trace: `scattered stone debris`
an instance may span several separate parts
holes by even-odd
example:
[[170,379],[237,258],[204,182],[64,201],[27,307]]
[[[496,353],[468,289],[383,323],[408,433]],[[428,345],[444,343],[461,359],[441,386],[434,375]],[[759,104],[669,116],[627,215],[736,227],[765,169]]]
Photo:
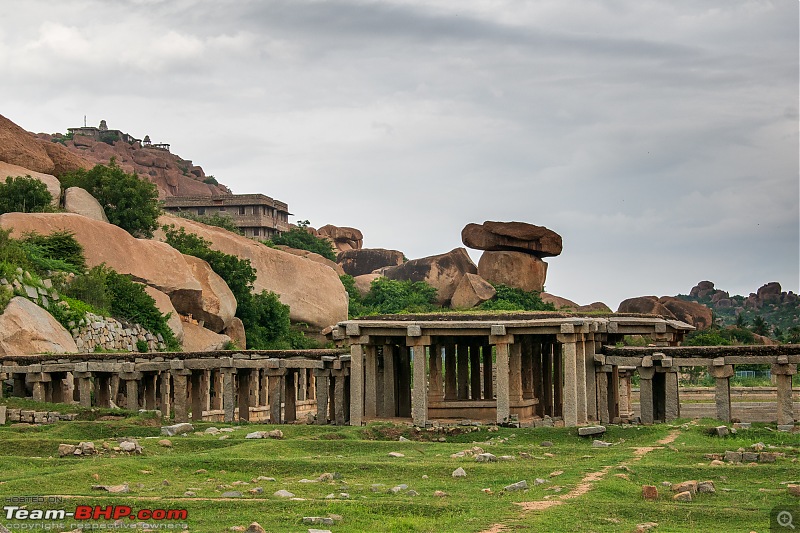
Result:
[[611,444],[613,443],[595,439],[592,444],[592,447],[609,447],[613,445]]
[[282,439],[284,436],[282,431],[278,429],[268,431],[259,431],[248,433],[245,437],[245,439],[268,439],[266,438],[275,439]]
[[223,493],[222,493],[221,497],[226,498],[238,498],[242,497],[242,493],[238,491],[227,491]]
[[266,531],[259,523],[255,522],[252,522],[248,527],[245,532],[246,533],[266,533]]
[[709,433],[713,436],[721,437],[725,437],[729,435],[730,431],[728,427],[723,425],[712,428]]
[[488,453],[481,453],[476,455],[475,457],[475,461],[478,462],[494,462],[498,461],[496,456],[492,454],[487,452]]
[[335,524],[335,522],[332,518],[328,517],[303,517],[303,524],[322,525],[331,526]]
[[695,480],[691,480],[671,485],[671,491],[678,493],[687,491],[693,494],[697,493],[698,482]]
[[389,492],[395,494],[407,489],[409,487],[405,484],[401,484],[396,486],[389,489]]
[[645,500],[653,501],[658,499],[658,490],[656,486],[650,485],[642,485],[642,495]]
[[107,485],[92,485],[90,489],[95,490],[105,491],[111,493],[129,493],[129,487],[127,483],[123,483],[125,484],[111,486]]
[[554,471],[549,474],[549,477],[556,477],[561,475],[565,472],[564,471],[558,470],[556,471]]
[[697,483],[697,493],[710,493],[714,494],[716,491],[713,481],[708,480]]
[[654,522],[645,522],[647,523],[643,523],[637,524],[636,529],[636,533],[644,533],[650,530],[651,529],[658,527],[658,523]]
[[467,474],[465,470],[461,467],[458,468],[452,472],[452,477],[455,478],[462,478],[467,476]]
[[399,452],[389,452],[388,455],[390,457],[397,458],[401,458],[405,457],[405,455]]
[[547,483],[550,483],[550,481],[545,479],[540,478],[536,478],[534,482],[534,485],[539,485]]
[[504,488],[505,491],[510,492],[518,491],[528,489],[528,485],[525,479],[520,481],[506,486]]
[[81,442],[77,445],[65,444],[59,444],[58,449],[58,453],[60,457],[71,456],[94,455],[98,453],[98,452],[93,442]]
[[578,436],[584,436],[601,435],[606,432],[606,427],[601,425],[591,426],[582,427],[578,428]]
[[292,498],[296,495],[284,489],[282,489],[277,491],[272,495],[274,496],[282,498]]
[[436,490],[433,494],[434,497],[444,497],[448,496],[448,493],[445,492],[440,490]]
[[476,455],[484,453],[483,448],[476,446],[472,447],[472,448],[461,451],[451,454],[450,458],[455,458],[472,457]]
[[168,426],[161,426],[161,433],[162,435],[170,437],[187,433],[194,431],[193,425],[189,423],[181,423]]
[[688,502],[692,501],[692,493],[689,491],[684,491],[678,493],[673,496],[673,500],[676,501],[686,501]]

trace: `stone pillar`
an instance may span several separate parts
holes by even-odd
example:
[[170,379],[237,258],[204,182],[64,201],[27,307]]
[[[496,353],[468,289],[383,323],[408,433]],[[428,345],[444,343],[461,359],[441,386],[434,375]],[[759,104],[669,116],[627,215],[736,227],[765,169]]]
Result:
[[776,377],[777,397],[777,425],[790,425],[794,423],[792,392],[792,376],[797,373],[797,364],[788,364],[788,360],[787,356],[778,356],[778,363],[771,366],[771,373]]
[[620,416],[630,417],[632,412],[631,389],[631,371],[619,371],[617,366],[618,371],[617,376],[617,391],[619,399],[619,406]]
[[397,379],[399,387],[398,390],[398,415],[401,417],[412,417],[411,406],[411,383],[412,379],[411,372],[411,362],[409,348],[405,346],[398,346],[398,366]]
[[509,368],[508,372],[509,386],[509,398],[510,404],[518,405],[521,401],[523,397],[522,359],[522,343],[516,343],[509,346]]
[[[110,408],[111,392],[111,381],[108,374],[104,373],[99,373],[95,375],[95,385],[97,389],[96,393],[97,405],[99,407],[106,408]],[[34,392],[34,398],[35,396],[35,390]]]
[[202,421],[203,403],[201,379],[201,371],[193,371],[190,376],[191,390],[191,419],[194,421]]
[[367,419],[374,418],[378,415],[377,380],[377,346],[373,345],[366,345],[364,348],[364,361],[365,375],[364,388],[365,392],[364,409],[364,417]]
[[259,405],[264,406],[269,406],[269,377],[266,369],[260,369],[259,372],[260,379],[259,380]]
[[283,400],[284,378],[286,373],[286,369],[277,368],[279,369],[267,369],[269,389],[270,424],[282,424],[282,415],[281,405]]
[[33,400],[39,402],[44,402],[46,398],[45,397],[45,387],[44,382],[40,381],[33,381]]
[[91,407],[91,393],[92,389],[91,374],[88,372],[76,372],[73,373],[78,380],[79,405],[83,407]]
[[350,425],[361,426],[363,422],[364,404],[364,391],[363,386],[364,382],[363,353],[363,348],[358,338],[351,338],[351,343],[350,380]]
[[0,400],[4,398],[4,391],[5,385],[4,380],[8,379],[7,374],[0,372]]
[[496,381],[496,394],[497,398],[496,417],[497,424],[509,422],[510,412],[510,388],[509,371],[510,347],[514,340],[513,335],[490,336],[490,341],[495,345],[496,349],[497,374]]
[[250,421],[250,409],[251,369],[237,369],[238,385],[237,396],[238,418],[241,421]]
[[143,379],[143,383],[144,389],[143,394],[144,408],[148,410],[155,410],[157,407],[157,373],[145,373]]
[[390,344],[384,344],[383,349],[384,375],[383,399],[383,410],[384,416],[391,417],[395,417],[397,413],[396,408],[396,396],[395,359],[394,355],[395,349],[394,345]]
[[481,400],[481,388],[480,355],[480,345],[472,342],[469,345],[470,375],[470,397],[474,400]]
[[609,389],[608,398],[609,416],[612,423],[618,418],[620,417],[620,393],[619,371],[617,366],[611,366],[611,370],[608,375],[609,381],[608,387]]
[[728,365],[724,364],[724,358],[716,358],[709,367],[709,373],[715,380],[715,393],[716,415],[717,419],[726,422],[730,422],[731,418],[730,379],[734,374],[733,365]]
[[586,391],[586,411],[588,420],[598,420],[596,374],[594,358],[595,352],[595,334],[590,332],[585,335],[584,352],[585,375],[586,381],[585,389]]
[[133,411],[138,411],[139,407],[138,396],[138,380],[141,379],[141,373],[134,373],[134,376],[124,376],[125,383],[126,405],[126,409]]
[[236,405],[235,380],[236,368],[225,367],[220,370],[222,377],[222,406],[224,413],[223,417],[225,423],[232,423],[234,420],[234,416]]
[[172,404],[171,405],[172,389],[172,377],[170,371],[163,371],[158,373],[158,379],[160,387],[160,401],[162,416],[167,419],[171,418]]
[[[306,369],[299,369],[297,372],[297,401],[305,401],[307,396],[306,392],[307,386]],[[373,377],[372,383],[373,383],[372,387],[375,388],[375,380]],[[368,386],[370,380],[368,379],[364,386]],[[377,367],[375,370],[377,374]]]
[[173,391],[174,405],[174,419],[176,423],[188,422],[187,387],[187,375],[192,371],[186,370],[172,370]]
[[285,392],[284,399],[284,422],[291,423],[296,421],[296,403],[297,399],[296,390],[296,379],[297,375],[296,370],[291,369],[287,369],[284,379],[285,386],[284,387]]
[[609,410],[609,397],[608,390],[609,378],[611,371],[611,365],[604,365],[598,368],[596,375],[598,411],[599,420],[601,424],[607,424],[611,422]]
[[412,406],[411,411],[413,424],[420,427],[425,427],[427,420],[427,409],[428,383],[426,363],[427,360],[426,349],[431,344],[430,337],[425,336],[423,337],[408,337],[407,341],[411,346],[413,361],[413,377]]
[[460,400],[464,400],[469,399],[469,359],[468,346],[464,341],[464,339],[460,339],[456,347],[457,355],[457,398]]
[[445,369],[445,394],[444,399],[447,401],[452,401],[458,398],[457,380],[456,371],[456,350],[455,345],[451,343],[447,343],[445,346],[445,359],[444,363]]
[[482,344],[481,348],[483,359],[483,398],[486,400],[492,400],[494,397],[493,382],[493,371],[492,350],[492,346],[489,344]]
[[553,343],[542,343],[542,366],[541,370],[542,380],[542,395],[541,400],[543,400],[543,415],[554,416],[553,379]]
[[655,371],[655,367],[636,367],[640,377],[640,416],[642,424],[653,424],[654,420],[654,409],[653,386],[652,381]]
[[444,397],[442,369],[442,346],[438,344],[430,345],[429,382],[428,402],[439,402],[443,401]]
[[535,397],[534,392],[534,358],[535,356],[531,338],[527,337],[520,345],[521,349],[521,394],[523,399],[531,399]]
[[328,423],[328,396],[330,376],[330,370],[324,369],[314,369],[315,383],[315,387],[316,405],[317,409],[316,424],[323,425]]
[[665,422],[673,421],[680,418],[679,382],[678,377],[678,367],[671,368],[665,373]]
[[[558,341],[562,343],[561,350],[564,368],[563,373],[563,383],[562,410],[564,423],[566,427],[573,427],[578,425],[579,421],[579,411],[578,398],[579,394],[578,377],[577,350],[576,335],[572,333],[563,333],[558,336]],[[573,326],[570,324],[562,324],[561,329],[569,331]]]
[[553,343],[553,416],[558,417],[564,417],[564,362],[563,345],[559,343]]
[[334,419],[337,425],[345,425],[345,407],[346,403],[345,398],[345,380],[346,378],[344,369],[331,372],[334,376],[334,411],[335,409]]
[[587,395],[586,355],[585,351],[586,347],[585,334],[578,334],[576,346],[576,369],[577,391],[577,412],[578,424],[586,424],[588,420],[587,413]]

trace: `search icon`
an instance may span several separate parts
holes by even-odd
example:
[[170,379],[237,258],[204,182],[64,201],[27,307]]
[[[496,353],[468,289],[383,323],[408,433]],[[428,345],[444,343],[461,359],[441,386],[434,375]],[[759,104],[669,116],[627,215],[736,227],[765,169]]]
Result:
[[793,523],[793,516],[791,512],[783,510],[777,514],[776,518],[778,525],[784,528],[789,528],[793,530],[796,529]]

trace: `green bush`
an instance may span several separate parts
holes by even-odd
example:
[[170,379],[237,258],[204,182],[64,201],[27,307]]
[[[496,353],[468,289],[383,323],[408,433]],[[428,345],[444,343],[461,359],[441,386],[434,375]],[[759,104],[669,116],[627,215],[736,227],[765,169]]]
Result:
[[382,277],[372,281],[369,293],[363,298],[364,314],[383,314],[416,313],[430,312],[435,310],[436,289],[424,282],[400,281]]
[[141,353],[145,353],[149,352],[149,347],[147,341],[139,339],[136,343],[136,347],[137,351]]
[[42,272],[49,270],[78,273],[83,272],[86,268],[86,264],[82,246],[76,240],[73,233],[68,231],[58,231],[45,236],[34,233],[25,235],[22,240],[23,245],[28,253],[30,261],[37,267],[37,271]]
[[479,305],[476,309],[487,310],[520,311],[556,311],[554,304],[542,302],[539,292],[528,292],[521,289],[511,287],[501,284],[493,285],[496,290],[496,294],[494,298]]
[[50,212],[54,210],[51,204],[53,198],[44,183],[28,175],[24,177],[6,177],[5,183],[0,182],[0,214],[12,212],[32,213],[37,212]]
[[72,281],[65,285],[63,290],[64,294],[70,297],[86,303],[96,310],[98,314],[108,316],[111,312],[113,299],[113,295],[107,285],[107,276],[108,270],[102,266],[97,266],[75,277]]
[[121,169],[113,158],[108,166],[99,164],[90,170],[81,169],[65,174],[61,179],[62,186],[66,188],[76,186],[87,190],[103,207],[110,222],[124,229],[136,237],[150,238],[157,227],[157,220],[161,212],[156,186],[148,181],[139,179],[136,174],[128,174]]
[[367,314],[366,309],[363,304],[363,298],[355,285],[355,278],[352,276],[346,274],[339,277],[348,295],[348,317],[352,319]]
[[309,223],[307,220],[298,222],[298,227],[271,238],[271,243],[275,245],[283,245],[298,249],[310,251],[336,262],[336,255],[333,250],[332,244],[328,240],[317,237],[309,233],[306,229]]
[[198,215],[188,212],[177,212],[176,214],[180,217],[202,223],[207,225],[219,227],[240,235],[243,235],[242,231],[236,225],[232,217],[215,213],[211,215]]
[[203,179],[203,183],[213,185],[219,185],[219,184],[216,178],[212,175],[208,175]]

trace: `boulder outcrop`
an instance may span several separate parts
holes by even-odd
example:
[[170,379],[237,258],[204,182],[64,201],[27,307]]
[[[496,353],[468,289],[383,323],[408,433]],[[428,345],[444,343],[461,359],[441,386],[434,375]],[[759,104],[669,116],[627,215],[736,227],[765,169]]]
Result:
[[673,314],[660,302],[658,296],[642,296],[627,299],[621,302],[618,307],[617,312],[622,313],[649,314],[663,316],[669,318],[675,318]]
[[47,174],[53,174],[55,166],[44,147],[38,141],[34,135],[26,131],[5,117],[0,114],[0,161],[23,167],[32,171]]
[[237,348],[243,350],[247,348],[245,327],[242,322],[238,317],[234,317],[231,322],[222,333],[227,336],[236,344]]
[[109,222],[103,208],[100,204],[92,195],[82,188],[76,187],[69,187],[64,192],[64,207],[65,211],[108,223]]
[[527,291],[535,291],[539,292],[543,290],[547,271],[547,264],[536,256],[521,252],[513,251],[486,251],[481,256],[478,266],[478,275],[493,284],[502,284]]
[[185,352],[202,352],[222,350],[231,339],[226,335],[218,334],[196,324],[186,322],[183,324],[184,330],[183,348]]
[[372,249],[363,248],[343,251],[337,255],[337,262],[343,269],[345,273],[354,277],[371,273],[386,266],[397,266],[403,264],[404,254],[398,250]]
[[165,215],[158,220],[161,225],[173,225],[184,228],[187,232],[195,234],[211,242],[211,248],[244,259],[249,259],[258,276],[253,286],[257,293],[265,290],[277,293],[282,303],[290,306],[290,317],[293,322],[303,322],[321,329],[347,319],[347,294],[336,272],[328,267],[264,245],[255,241],[220,228],[181,218]]
[[183,328],[183,323],[178,313],[172,303],[168,295],[154,288],[145,285],[144,287],[147,294],[151,296],[155,300],[156,306],[161,313],[168,316],[167,324],[170,328],[178,341],[182,341],[184,333]]
[[478,275],[466,273],[462,278],[455,291],[451,299],[451,307],[457,309],[470,309],[484,302],[492,299],[496,294],[495,288],[489,283]]
[[713,319],[711,310],[704,305],[668,296],[661,297],[651,296],[643,296],[624,300],[619,306],[617,312],[660,315],[666,318],[678,320],[692,325],[699,330],[706,329],[712,325]]
[[521,222],[503,222],[487,221],[482,224],[468,224],[462,231],[462,241],[468,248],[491,251],[515,251],[524,252],[541,258],[559,255],[562,251],[562,240],[561,236],[545,227]]
[[576,312],[601,312],[612,313],[611,309],[603,302],[596,302],[586,305],[581,305],[562,297],[543,292],[539,295],[543,302],[553,304],[556,310],[562,310]]
[[335,250],[340,252],[347,250],[361,249],[363,245],[363,235],[361,231],[355,228],[347,227],[339,227],[331,225],[326,225],[316,230],[317,236],[321,238],[327,238],[333,243]]
[[[45,235],[64,230],[72,232],[83,248],[87,263],[91,267],[103,263],[120,273],[131,275],[134,279],[168,294],[173,302],[195,301],[195,307],[202,307],[202,287],[182,254],[165,243],[156,241],[135,238],[119,227],[72,213],[8,213],[0,216],[0,227],[13,230],[13,236],[20,236],[28,231]],[[176,306],[177,311],[182,311],[182,306]]]
[[193,297],[184,300],[181,293],[173,299],[173,304],[183,314],[189,315],[198,320],[202,320],[204,327],[218,333],[222,331],[230,325],[236,313],[237,303],[233,294],[223,279],[215,273],[206,261],[189,255],[184,255],[185,260],[189,266],[194,277],[201,285],[202,295],[199,302]]
[[13,297],[0,317],[0,355],[20,355],[46,353],[77,353],[78,349],[70,333],[46,311],[26,298]]
[[56,176],[61,176],[68,172],[71,172],[80,169],[90,169],[93,165],[87,160],[70,151],[62,144],[45,139],[37,139],[53,163],[54,167],[53,174]]
[[464,248],[457,248],[447,253],[418,259],[411,260],[401,265],[382,269],[385,277],[396,280],[424,281],[437,289],[436,301],[438,305],[448,305],[458,285],[466,273],[478,274],[478,270]]
[[319,254],[306,250],[298,249],[283,245],[278,245],[276,248],[283,251],[332,268],[338,275],[343,275],[346,273],[339,264]]
[[53,199],[51,203],[56,207],[60,204],[61,186],[59,181],[56,177],[52,175],[31,170],[27,168],[5,162],[0,161],[0,182],[5,183],[7,177],[22,177],[29,176],[45,184]]
[[373,281],[382,277],[382,274],[375,273],[371,273],[354,277],[354,283],[356,288],[362,297],[367,295],[371,289],[371,285]]

